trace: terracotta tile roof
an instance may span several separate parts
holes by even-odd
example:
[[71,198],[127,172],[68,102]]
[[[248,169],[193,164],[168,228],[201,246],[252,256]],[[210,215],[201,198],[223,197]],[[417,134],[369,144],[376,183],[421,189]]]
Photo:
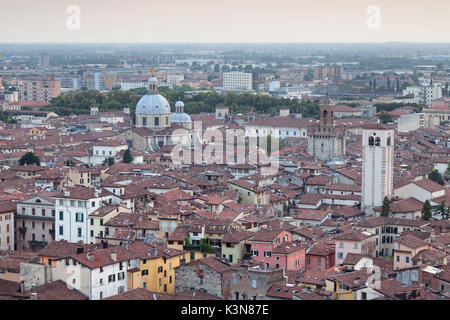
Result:
[[441,272],[436,275],[436,278],[448,282],[446,283],[450,283],[450,266],[448,265],[446,266],[445,266]]
[[300,292],[295,294],[294,295],[294,296],[301,300],[325,300],[327,299],[323,296],[317,293],[313,292]]
[[434,192],[445,189],[445,187],[429,179],[421,179],[423,180],[413,181],[412,183],[424,189],[429,192]]
[[427,225],[430,224],[430,221],[417,220],[409,219],[396,218],[379,216],[377,217],[371,218],[361,221],[356,224],[356,226],[360,227],[373,228],[385,225],[394,225],[403,226],[418,227],[422,227]]
[[301,289],[297,287],[288,286],[276,284],[273,284],[269,289],[266,294],[267,297],[271,297],[285,299],[292,299],[294,294],[298,293]]
[[356,185],[344,184],[331,184],[325,189],[330,190],[336,191],[355,192],[361,192],[361,185],[357,184]]
[[238,243],[244,240],[248,240],[249,239],[255,234],[254,232],[246,231],[232,231],[234,232],[226,233],[224,236],[221,241],[223,243]]
[[410,197],[410,198],[397,201],[391,203],[391,211],[394,213],[403,213],[421,211],[423,204],[422,202],[412,197]]
[[81,251],[86,252],[93,249],[103,247],[99,244],[94,244],[72,243],[64,240],[62,241],[52,241],[37,254],[38,256],[56,258],[60,258],[69,256],[77,254],[77,252]]
[[202,265],[207,266],[215,271],[219,273],[221,273],[231,268],[230,266],[224,263],[219,260],[214,256],[211,256],[200,259],[198,259],[177,267],[175,268],[182,268],[186,266],[194,266],[201,267]]
[[297,228],[290,231],[292,233],[298,234],[299,235],[305,238],[312,240],[320,237],[326,234],[319,228],[312,226],[304,226],[306,227]]
[[376,235],[360,230],[354,230],[351,232],[345,233],[336,235],[334,238],[335,240],[354,241],[361,241]]
[[30,258],[24,257],[3,256],[0,256],[0,268],[12,271],[20,271],[20,263],[25,262],[29,262]]
[[296,227],[296,226],[288,222],[277,219],[273,219],[268,221],[267,221],[266,225],[268,229],[277,230],[290,231],[295,229]]
[[419,261],[423,264],[425,263],[429,263],[432,265],[436,265],[440,264],[439,261],[445,257],[446,257],[446,253],[444,252],[438,251],[434,249],[424,249],[426,250],[422,250],[412,258],[415,261]]
[[325,186],[330,183],[333,179],[333,177],[322,175],[317,175],[311,177],[306,180],[305,185],[316,185]]
[[21,287],[20,283],[3,279],[0,278],[0,295],[9,295],[14,296],[18,295]]
[[258,231],[257,231],[251,240],[251,241],[258,242],[271,242],[283,231],[281,230],[274,230],[270,231],[266,229],[262,228]]
[[307,250],[307,255],[322,256],[327,256],[335,253],[335,250],[334,245],[331,245],[323,243],[315,243],[314,245]]
[[303,195],[299,201],[300,204],[311,205],[317,205],[321,200],[323,195],[322,194],[314,193],[307,193]]
[[422,246],[425,246],[429,243],[421,239],[415,237],[411,235],[405,235],[396,239],[395,241],[406,246],[410,248],[415,249]]
[[68,285],[64,281],[60,280],[56,280],[56,281],[49,283],[43,285],[23,292],[21,295],[26,297],[30,297],[32,293],[37,293],[37,300],[88,300],[88,298],[76,289],[68,288]]
[[135,241],[127,245],[127,250],[133,253],[141,259],[168,258],[181,255],[186,251],[165,247],[161,245],[144,243],[143,241]]
[[273,254],[277,255],[279,254],[284,255],[291,254],[298,251],[307,249],[305,248],[307,247],[298,242],[283,242],[275,247],[273,251]]
[[365,257],[365,255],[356,253],[347,253],[347,254],[343,262],[343,265],[354,265],[358,263],[361,259]]
[[67,195],[63,192],[60,193],[54,196],[56,198],[77,199],[84,200],[89,200],[98,197],[103,197],[112,194],[104,189],[102,189],[97,193],[95,188],[91,187],[85,187],[81,185],[77,185],[73,187],[65,187],[65,189],[68,193],[68,195]]
[[307,269],[302,273],[301,273],[297,279],[298,284],[299,283],[312,284],[320,286],[325,286],[326,282],[325,281],[326,277],[330,274],[335,274],[328,271],[312,270]]
[[7,213],[16,211],[17,206],[17,202],[13,201],[4,201],[0,202],[0,213]]
[[[100,249],[86,253],[67,256],[79,262],[84,265],[90,269],[94,269],[121,262],[137,258],[135,254],[119,246],[112,246],[104,249]],[[116,258],[114,261],[111,254],[116,253]],[[88,260],[88,256],[91,257]]]
[[311,209],[298,209],[298,213],[296,217],[295,216],[296,219],[305,220],[319,221],[323,220],[326,216],[330,214],[331,213],[327,210]]
[[108,204],[110,205],[106,205],[99,208],[90,214],[89,215],[89,216],[102,217],[106,216],[109,213],[115,210],[119,210],[117,209],[121,206],[117,204]]
[[371,272],[367,272],[363,267],[363,269],[356,271],[348,272],[340,274],[330,275],[327,276],[327,279],[340,281],[338,283],[343,284],[353,289],[364,287],[367,280],[372,274]]
[[406,230],[402,232],[400,236],[410,235],[420,239],[425,240],[429,238],[430,236],[430,232],[424,231],[408,230]]
[[400,299],[394,295],[396,295],[401,294],[407,292],[407,290],[403,285],[402,283],[394,279],[387,279],[382,281],[381,282],[380,289],[374,289],[377,291],[388,297],[397,300]]
[[174,231],[169,235],[168,240],[169,241],[184,241],[189,232],[189,226],[182,226],[178,225]]

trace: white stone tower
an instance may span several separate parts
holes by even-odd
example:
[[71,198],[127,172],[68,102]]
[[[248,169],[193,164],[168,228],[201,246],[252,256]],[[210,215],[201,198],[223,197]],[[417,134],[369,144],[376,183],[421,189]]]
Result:
[[381,124],[376,124],[365,126],[362,131],[362,209],[371,212],[374,207],[381,207],[385,196],[391,199],[393,192],[393,174],[394,138],[394,130],[387,127]]

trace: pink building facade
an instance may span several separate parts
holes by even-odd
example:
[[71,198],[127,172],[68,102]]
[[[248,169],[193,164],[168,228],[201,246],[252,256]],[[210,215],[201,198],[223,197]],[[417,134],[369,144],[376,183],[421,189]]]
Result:
[[251,243],[252,258],[257,263],[264,263],[267,268],[275,269],[280,268],[285,268],[288,270],[298,270],[304,267],[305,263],[305,255],[306,248],[301,245],[301,243],[296,242],[292,242],[292,237],[289,232],[280,230],[279,232],[268,232],[268,237],[265,239],[260,239],[252,240]]
[[373,257],[377,256],[376,255],[376,239],[375,235],[365,236],[360,233],[353,233],[351,234],[339,236],[335,238],[335,253],[336,265],[341,265],[345,259],[346,255],[349,253],[361,254]]

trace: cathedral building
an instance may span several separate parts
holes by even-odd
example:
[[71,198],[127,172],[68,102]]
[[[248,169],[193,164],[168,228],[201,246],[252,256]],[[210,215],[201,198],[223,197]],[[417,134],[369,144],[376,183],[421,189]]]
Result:
[[314,157],[324,161],[329,161],[333,159],[333,157],[345,154],[346,149],[345,140],[345,127],[336,127],[334,119],[334,105],[331,99],[327,98],[324,104],[320,106],[320,121],[315,126],[311,126],[308,131],[308,153]]
[[135,127],[128,129],[118,135],[120,139],[136,150],[154,152],[166,145],[175,145],[180,144],[184,146],[191,147],[199,143],[201,134],[192,128],[192,122],[190,116],[184,113],[184,104],[181,100],[175,103],[175,112],[172,114],[169,102],[163,96],[158,93],[158,81],[154,74],[154,69],[152,69],[152,76],[148,81],[149,92],[140,99],[136,106],[136,120]]

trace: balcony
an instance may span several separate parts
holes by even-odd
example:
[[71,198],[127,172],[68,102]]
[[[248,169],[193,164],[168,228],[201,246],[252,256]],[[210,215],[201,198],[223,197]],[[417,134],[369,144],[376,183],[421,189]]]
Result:
[[31,240],[29,242],[31,246],[40,246],[44,247],[47,246],[48,242],[44,240],[43,241]]
[[210,253],[215,254],[217,249],[209,246],[191,245],[184,245],[183,248],[183,250],[190,251],[196,251],[206,253]]

